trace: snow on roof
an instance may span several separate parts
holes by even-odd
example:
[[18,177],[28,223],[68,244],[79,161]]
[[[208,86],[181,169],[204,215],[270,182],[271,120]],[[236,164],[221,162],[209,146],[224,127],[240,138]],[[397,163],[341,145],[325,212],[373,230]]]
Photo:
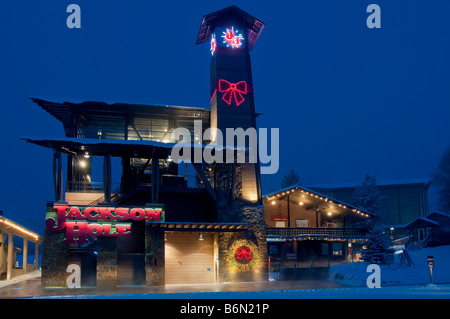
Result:
[[442,212],[436,211],[433,212],[428,214],[426,217],[429,218],[429,216],[436,214],[439,215],[444,216],[448,218],[450,218],[450,215]]
[[437,222],[426,217],[419,217],[415,219],[409,223],[405,226],[407,228],[411,226],[415,223],[419,221],[423,221],[429,223],[439,226],[440,224]]

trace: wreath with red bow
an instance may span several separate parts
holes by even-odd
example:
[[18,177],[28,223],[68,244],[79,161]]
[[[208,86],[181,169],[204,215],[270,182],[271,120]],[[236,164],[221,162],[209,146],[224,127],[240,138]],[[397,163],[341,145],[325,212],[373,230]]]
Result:
[[259,259],[259,252],[257,246],[252,242],[245,239],[240,239],[242,240],[237,240],[233,242],[228,251],[228,261],[231,266],[236,269],[242,271],[249,271],[255,266]]

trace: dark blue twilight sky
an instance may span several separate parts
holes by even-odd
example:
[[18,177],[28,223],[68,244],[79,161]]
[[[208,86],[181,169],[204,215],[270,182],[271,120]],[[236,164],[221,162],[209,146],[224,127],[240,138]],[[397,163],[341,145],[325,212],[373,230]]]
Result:
[[[378,180],[428,178],[443,151],[450,143],[450,25],[448,21],[450,2],[446,0],[381,0],[233,1],[127,1],[123,0],[17,1],[0,1],[0,37],[3,44],[0,53],[0,144],[0,208],[6,216],[42,234],[46,201],[53,200],[51,166],[52,151],[21,141],[24,136],[63,136],[62,125],[27,98],[38,97],[51,100],[80,102],[87,100],[209,107],[209,73],[210,53],[208,44],[196,46],[195,41],[203,15],[234,4],[265,22],[266,26],[252,53],[252,61],[256,110],[264,114],[258,120],[259,127],[280,127],[280,169],[277,175],[263,176],[263,194],[275,190],[279,185],[282,177],[292,167],[298,172],[304,185],[326,183],[361,182],[366,172],[375,175]],[[366,25],[366,8],[371,2],[381,6],[381,29],[369,29]],[[81,7],[81,29],[68,29],[66,25],[66,7],[74,2]]]

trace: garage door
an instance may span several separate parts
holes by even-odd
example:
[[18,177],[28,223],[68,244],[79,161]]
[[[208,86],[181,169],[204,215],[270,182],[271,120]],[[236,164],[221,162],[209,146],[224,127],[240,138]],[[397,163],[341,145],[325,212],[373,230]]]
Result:
[[215,278],[214,273],[214,235],[210,233],[201,233],[203,240],[200,240],[200,233],[194,232],[166,232],[165,251],[165,284],[213,283]]

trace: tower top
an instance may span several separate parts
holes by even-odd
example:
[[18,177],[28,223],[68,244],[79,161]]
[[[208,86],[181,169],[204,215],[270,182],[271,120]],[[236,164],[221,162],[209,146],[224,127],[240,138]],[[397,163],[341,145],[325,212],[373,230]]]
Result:
[[202,22],[200,28],[197,39],[196,44],[200,44],[211,40],[211,35],[217,26],[222,26],[231,21],[239,23],[241,28],[246,28],[248,33],[248,41],[249,49],[252,50],[258,39],[264,27],[264,23],[249,14],[233,4],[232,6],[225,8],[203,16]]

